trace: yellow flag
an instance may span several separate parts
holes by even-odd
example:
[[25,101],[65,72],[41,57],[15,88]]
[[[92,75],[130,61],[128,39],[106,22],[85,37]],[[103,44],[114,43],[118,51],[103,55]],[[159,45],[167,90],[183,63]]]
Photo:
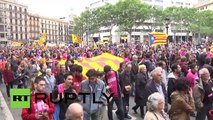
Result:
[[39,40],[38,42],[39,46],[42,46],[46,40],[45,41],[46,37],[46,33],[42,33],[42,35]]
[[74,43],[78,42],[77,37],[76,35],[72,34],[72,39],[73,43]]
[[35,40],[32,44],[32,46],[35,46],[36,44]]
[[95,42],[94,43],[94,47],[93,45],[94,49],[97,49],[97,46]]
[[12,42],[11,46],[21,46],[22,44],[23,43],[17,42]]
[[39,42],[38,40],[38,45],[41,46],[42,46],[45,41],[45,39],[44,38],[40,38]]

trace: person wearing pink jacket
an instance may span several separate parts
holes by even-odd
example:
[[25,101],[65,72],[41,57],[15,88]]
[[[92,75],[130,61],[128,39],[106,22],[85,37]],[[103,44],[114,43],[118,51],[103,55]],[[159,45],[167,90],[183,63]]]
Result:
[[190,88],[194,89],[195,83],[197,79],[198,81],[198,72],[197,74],[198,70],[198,66],[196,64],[192,64],[191,63],[190,68],[186,77],[187,77],[187,78],[190,83]]

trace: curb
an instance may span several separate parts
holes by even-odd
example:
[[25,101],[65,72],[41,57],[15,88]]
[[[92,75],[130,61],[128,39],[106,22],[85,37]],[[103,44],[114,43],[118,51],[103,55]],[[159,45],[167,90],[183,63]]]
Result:
[[12,113],[10,111],[4,98],[1,91],[0,92],[0,112],[2,112],[4,120],[14,120]]

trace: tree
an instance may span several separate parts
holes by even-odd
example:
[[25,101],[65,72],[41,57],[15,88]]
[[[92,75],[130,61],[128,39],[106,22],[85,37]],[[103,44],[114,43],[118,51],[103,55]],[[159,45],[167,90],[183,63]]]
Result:
[[98,19],[98,23],[102,24],[100,26],[100,27],[104,27],[109,28],[110,32],[110,39],[112,36],[112,29],[116,24],[117,26],[117,15],[118,17],[117,6],[115,5],[107,4],[103,6],[97,9],[96,8],[96,12]]
[[148,18],[147,17],[147,21],[145,21],[143,25],[148,27],[149,28],[147,29],[151,31],[149,32],[154,31],[157,29],[158,29],[162,30],[164,26],[164,21],[165,17],[163,13],[163,9],[162,8],[158,8],[151,6],[149,6],[148,11],[149,14],[147,14]]
[[148,19],[149,12],[149,6],[145,4],[142,4],[140,0],[121,0],[115,5],[117,6],[118,18],[118,23],[119,29],[126,31],[130,36],[130,40],[131,38],[132,30],[133,26],[137,27],[143,23],[144,23],[144,21]]

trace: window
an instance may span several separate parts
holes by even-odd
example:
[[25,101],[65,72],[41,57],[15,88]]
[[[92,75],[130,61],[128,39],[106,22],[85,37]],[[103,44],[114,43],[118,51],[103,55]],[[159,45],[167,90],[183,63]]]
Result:
[[155,2],[161,2],[162,4],[163,0],[155,0]]
[[171,4],[174,4],[174,1],[171,1]]
[[3,18],[0,18],[0,23],[4,23],[4,22]]
[[16,34],[16,38],[14,39],[18,39],[18,34]]
[[16,25],[15,30],[18,31],[18,27]]
[[19,11],[22,12],[22,8],[20,6]]
[[183,5],[183,2],[176,2],[177,5]]
[[11,36],[9,36],[12,40],[13,38],[13,34],[12,32]]
[[24,12],[25,10],[25,13],[27,13],[27,9],[25,8]]
[[185,3],[185,5],[190,6],[190,3]]
[[1,33],[0,37],[3,38],[5,37],[4,33]]
[[9,6],[9,10],[12,10],[12,6],[10,4]]
[[15,5],[15,11],[17,11],[17,7]]
[[23,39],[23,35],[21,33],[20,37],[21,41]]
[[20,32],[22,32],[22,27],[20,27]]

